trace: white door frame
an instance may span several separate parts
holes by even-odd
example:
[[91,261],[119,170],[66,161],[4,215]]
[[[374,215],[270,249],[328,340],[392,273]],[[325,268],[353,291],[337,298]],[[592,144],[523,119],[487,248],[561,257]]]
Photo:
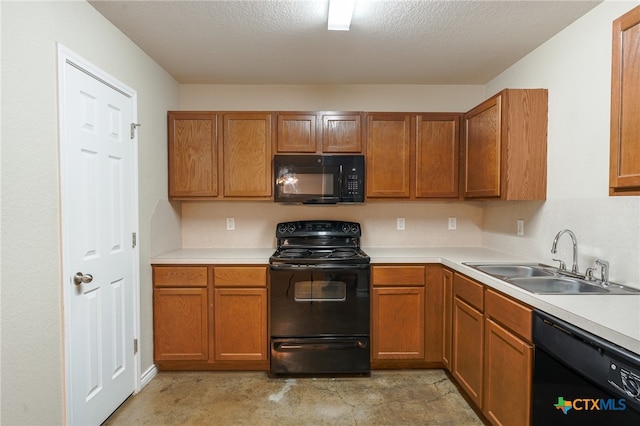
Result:
[[[58,85],[59,159],[59,194],[62,195],[62,182],[71,177],[66,176],[69,169],[66,160],[65,143],[66,137],[64,124],[65,120],[63,104],[64,84],[67,64],[79,69],[104,84],[130,98],[132,103],[132,123],[137,123],[137,92],[62,45],[58,43]],[[64,349],[65,401],[65,423],[68,423],[72,412],[71,399],[68,392],[71,388],[70,365],[70,357],[69,324],[71,292],[72,288],[66,281],[73,275],[69,263],[69,254],[65,251],[68,246],[65,242],[69,240],[69,224],[65,223],[66,200],[60,196],[59,212],[60,216],[62,264],[62,273],[60,280],[63,291]],[[132,251],[133,257],[133,308],[134,338],[139,341],[140,331],[140,281],[139,258],[139,243]],[[138,140],[138,131],[136,130],[132,141],[133,179],[134,184],[132,206],[132,213],[133,230],[139,238]],[[141,369],[140,350],[134,354],[134,372],[135,394],[141,390]]]

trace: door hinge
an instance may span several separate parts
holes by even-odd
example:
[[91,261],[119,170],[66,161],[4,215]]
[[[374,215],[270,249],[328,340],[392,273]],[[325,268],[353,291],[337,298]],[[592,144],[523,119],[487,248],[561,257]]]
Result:
[[130,126],[130,138],[133,139],[134,139],[135,136],[135,132],[136,128],[141,126],[141,124],[137,123],[131,123]]
[[137,235],[134,231],[132,234],[132,248],[135,248],[137,244]]
[[134,355],[138,353],[138,339],[134,339],[133,346],[134,351]]

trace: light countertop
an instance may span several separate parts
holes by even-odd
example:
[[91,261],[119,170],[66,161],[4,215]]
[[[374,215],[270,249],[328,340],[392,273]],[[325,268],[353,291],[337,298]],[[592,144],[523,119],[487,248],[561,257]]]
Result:
[[[443,247],[423,248],[379,248],[363,247],[364,251],[370,256],[372,264],[393,263],[440,263],[533,307],[548,313],[640,355],[640,295],[600,295],[594,294],[572,295],[537,295],[480,272],[463,264],[463,262],[537,262],[537,261],[478,247],[448,248]],[[152,258],[151,263],[155,265],[170,264],[178,265],[199,264],[267,264],[275,248],[237,249],[181,249]]]

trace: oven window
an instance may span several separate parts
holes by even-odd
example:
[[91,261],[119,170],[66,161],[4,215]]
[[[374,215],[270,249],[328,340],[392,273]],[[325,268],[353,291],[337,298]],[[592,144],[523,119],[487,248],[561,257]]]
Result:
[[321,301],[346,301],[346,286],[345,282],[339,281],[299,281],[295,283],[294,292],[294,300],[298,302]]

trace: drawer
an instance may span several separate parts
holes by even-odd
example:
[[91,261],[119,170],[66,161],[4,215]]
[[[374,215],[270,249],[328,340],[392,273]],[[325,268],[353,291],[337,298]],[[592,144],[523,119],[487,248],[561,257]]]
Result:
[[532,309],[493,290],[487,289],[485,297],[485,314],[531,343],[532,341]]
[[421,286],[425,284],[425,266],[372,266],[372,282],[374,286],[398,286],[417,285]]
[[456,273],[453,280],[453,290],[454,296],[466,302],[477,309],[483,311],[484,303],[484,286],[481,284],[471,279]]
[[266,287],[267,281],[267,267],[255,267],[237,266],[221,267],[214,267],[214,287]]
[[153,282],[155,287],[207,287],[207,266],[153,266]]

